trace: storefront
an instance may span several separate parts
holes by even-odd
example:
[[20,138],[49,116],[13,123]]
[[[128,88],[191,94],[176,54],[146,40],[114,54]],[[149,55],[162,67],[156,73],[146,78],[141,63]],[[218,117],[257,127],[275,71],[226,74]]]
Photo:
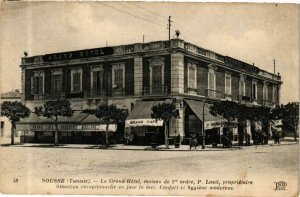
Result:
[[139,101],[138,100],[133,109],[129,114],[125,122],[125,139],[127,139],[127,143],[137,144],[142,145],[148,145],[154,142],[161,144],[163,144],[165,140],[164,133],[164,122],[161,120],[152,119],[151,115],[152,111],[152,107],[157,105],[160,103],[171,103],[172,101],[173,100],[169,99],[164,100]]
[[185,138],[189,139],[191,136],[196,134],[199,138],[200,142],[203,135],[203,120],[204,122],[205,138],[206,144],[217,143],[221,143],[221,137],[224,133],[228,132],[228,133],[232,141],[233,133],[236,133],[237,129],[236,130],[237,124],[236,122],[229,122],[221,117],[217,117],[212,115],[209,108],[211,104],[196,100],[184,99],[186,105],[185,110]]
[[[57,124],[58,134],[59,143],[96,143],[105,133],[107,126],[94,116],[79,112],[75,112],[72,117],[59,117]],[[17,125],[16,129],[21,132],[20,140],[24,143],[53,143],[55,134],[56,127],[56,123],[52,119],[39,116],[31,114],[29,118],[20,121]],[[111,135],[115,135],[118,129],[117,125],[113,124],[109,124],[108,130]]]

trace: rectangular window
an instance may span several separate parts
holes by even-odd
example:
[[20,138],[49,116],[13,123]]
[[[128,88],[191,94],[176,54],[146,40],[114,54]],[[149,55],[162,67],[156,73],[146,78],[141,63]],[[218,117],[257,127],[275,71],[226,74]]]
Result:
[[227,96],[231,96],[231,75],[226,73],[225,76],[225,95]]
[[272,100],[273,104],[277,104],[278,91],[278,87],[277,86],[273,86],[273,93]]
[[239,82],[239,95],[241,96],[245,96],[245,80],[241,78]]
[[206,96],[210,97],[214,97],[213,98],[217,96],[216,93],[216,77],[214,69],[209,69],[208,76],[208,89],[206,93]]
[[62,74],[61,70],[56,70],[52,71],[51,89],[53,93],[58,93],[62,91]]
[[73,73],[73,92],[79,92],[81,91],[80,87],[81,81],[81,74],[79,73]]
[[91,67],[91,95],[97,95],[99,96],[103,94],[103,69],[102,65],[97,65],[99,66],[95,66]]
[[31,93],[34,95],[42,95],[44,92],[44,73],[42,72],[35,72],[33,76],[31,78]]
[[188,88],[195,89],[197,89],[197,78],[196,73],[197,75],[196,66],[197,65],[189,63],[188,66]]
[[215,88],[215,73],[209,72],[208,79],[209,80],[208,83],[208,88],[209,90],[213,90],[214,92]]
[[117,68],[119,69],[114,69],[114,88],[118,89],[122,89],[123,87],[123,69],[121,68]]
[[123,63],[119,63],[121,64],[114,64],[112,67],[112,79],[113,91],[113,95],[117,95],[116,96],[120,95],[120,96],[124,95],[125,81],[125,64]]
[[71,72],[71,92],[74,93],[78,93],[82,91],[82,70],[80,69],[72,69]]
[[251,95],[253,100],[256,100],[257,98],[257,85],[256,81],[253,81],[252,84],[252,94]]
[[103,71],[93,71],[92,74],[93,79],[92,84],[92,90],[95,91],[100,92],[102,90],[103,84]]
[[263,89],[263,100],[266,101],[268,100],[268,89],[266,84],[264,84]]
[[161,87],[162,85],[162,66],[158,65],[154,65],[156,66],[152,66],[152,86],[156,88]]

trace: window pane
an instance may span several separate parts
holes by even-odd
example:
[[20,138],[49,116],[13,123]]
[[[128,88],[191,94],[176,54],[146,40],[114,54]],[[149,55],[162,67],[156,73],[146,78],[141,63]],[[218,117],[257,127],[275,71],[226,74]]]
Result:
[[209,89],[211,90],[215,90],[215,86],[214,81],[215,74],[213,73],[209,73]]
[[242,80],[240,80],[239,83],[239,94],[240,96],[244,96],[245,94],[245,90],[244,92],[245,88],[244,90],[245,84],[246,83]]
[[78,71],[77,73],[73,73],[73,90],[74,92],[78,92],[82,91],[80,89],[81,78],[81,75]]
[[161,87],[162,85],[162,70],[161,72],[162,67],[160,66],[153,66],[152,69],[152,86],[157,87]]
[[252,84],[252,98],[255,99],[256,99],[256,84]]
[[226,87],[226,92],[225,93],[229,95],[231,94],[231,86],[230,82],[231,84],[231,80],[230,76],[226,76],[225,80],[227,81],[225,81]]
[[114,85],[117,85],[117,88],[123,88],[123,69],[115,69],[114,72]]
[[61,80],[62,76],[60,75],[53,75],[52,87],[52,91],[58,93],[56,92],[61,92],[62,88],[62,78]]
[[99,91],[102,89],[102,71],[96,71],[92,72],[93,76],[92,89],[92,90]]
[[195,83],[196,77],[195,79],[196,72],[195,68],[189,67],[189,88],[194,88],[195,89],[196,88]]

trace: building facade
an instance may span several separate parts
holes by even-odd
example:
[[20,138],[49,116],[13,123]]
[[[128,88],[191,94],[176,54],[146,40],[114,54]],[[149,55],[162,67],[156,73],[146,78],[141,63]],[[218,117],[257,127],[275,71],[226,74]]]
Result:
[[[116,133],[137,144],[149,144],[154,135],[163,142],[163,122],[152,120],[151,115],[151,108],[158,103],[173,102],[179,110],[180,117],[171,121],[169,138],[180,135],[183,143],[191,133],[202,133],[203,117],[208,143],[218,139],[224,125],[224,121],[209,114],[209,101],[230,100],[249,105],[260,105],[271,107],[280,103],[281,76],[277,75],[262,70],[255,66],[230,57],[219,54],[179,39],[170,40],[126,45],[49,54],[22,58],[22,93],[22,101],[30,108],[43,104],[45,100],[58,99],[68,99],[75,110],[93,109],[102,104],[115,104],[118,108],[128,109],[129,115],[124,125],[115,126]],[[61,120],[60,137],[62,141],[73,142],[89,142],[94,143],[101,130],[97,119],[89,118],[82,119],[82,114],[75,114],[72,120],[65,121]],[[31,117],[17,128],[23,132],[23,137],[29,141],[51,141],[54,135],[51,122],[44,121],[39,117]],[[232,132],[236,133],[237,128],[233,125]]]

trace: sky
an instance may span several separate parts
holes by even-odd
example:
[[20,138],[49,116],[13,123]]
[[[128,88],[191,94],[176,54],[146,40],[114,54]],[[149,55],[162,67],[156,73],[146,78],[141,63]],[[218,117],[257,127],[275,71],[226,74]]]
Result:
[[283,83],[281,90],[281,102],[285,103],[293,101],[299,101],[299,48],[300,42],[299,38],[300,16],[299,5],[293,4],[277,4],[203,3],[116,2],[11,2],[9,3],[0,3],[0,93],[16,89],[21,89],[21,70],[19,66],[26,50],[30,56],[59,52],[84,49],[118,45],[142,42],[145,35],[145,42],[168,39],[167,20],[171,15],[171,38],[177,29],[181,32],[180,38],[202,47],[240,60],[251,64],[253,63],[260,68],[273,73],[273,59],[276,59],[276,72],[281,74]]

